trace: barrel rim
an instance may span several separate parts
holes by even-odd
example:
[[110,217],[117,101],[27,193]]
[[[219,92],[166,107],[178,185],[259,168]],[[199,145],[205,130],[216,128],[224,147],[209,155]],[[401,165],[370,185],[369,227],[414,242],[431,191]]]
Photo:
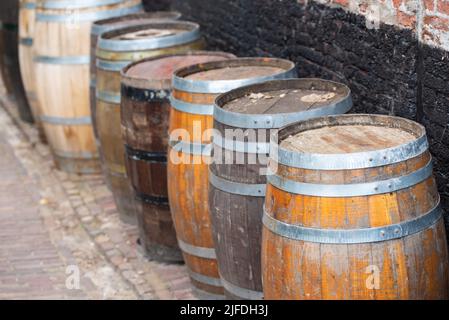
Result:
[[92,8],[117,4],[122,3],[126,3],[126,0],[56,0],[58,1],[52,0],[45,0],[47,1],[42,1],[35,3],[37,4],[37,8],[42,9],[59,9],[63,10],[78,9]]
[[[122,28],[125,26],[115,26],[110,24],[121,21],[126,22],[142,20],[150,20],[147,22],[158,21],[175,21],[180,19],[182,15],[179,11],[154,11],[152,12],[144,12],[128,14],[127,15],[109,18],[95,21],[92,25],[91,30],[91,35],[98,36],[105,32],[111,31]],[[168,17],[156,17],[159,15],[165,15]]]
[[[232,127],[262,129],[271,129],[283,127],[293,122],[302,121],[321,116],[336,114],[343,114],[349,111],[352,107],[352,98],[350,88],[344,84],[328,80],[317,78],[300,78],[298,79],[282,79],[263,82],[240,87],[220,95],[216,99],[214,105],[214,120],[221,123]],[[301,84],[312,82],[331,85],[345,90],[345,95],[339,100],[330,104],[314,109],[285,113],[263,114],[248,114],[230,111],[223,108],[229,102],[242,97],[251,92],[263,92],[286,89],[301,89]]]
[[[181,91],[195,93],[202,93],[221,94],[239,87],[256,83],[277,79],[287,79],[296,77],[296,66],[294,62],[286,59],[266,57],[245,57],[235,59],[197,64],[179,69],[174,72],[173,79],[173,88]],[[226,67],[238,67],[240,66],[259,66],[276,67],[284,69],[282,72],[268,76],[233,80],[215,80],[211,81],[193,80],[185,79],[185,77],[194,73],[218,69]]]
[[[186,21],[156,21],[153,22],[135,26],[131,26],[110,31],[100,34],[98,42],[98,50],[117,52],[125,52],[158,49],[181,45],[199,40],[201,37],[199,24]],[[117,40],[109,39],[112,37],[136,31],[145,30],[149,28],[155,28],[164,29],[168,27],[177,28],[186,31],[172,36],[158,37],[148,39],[128,40]]]
[[120,8],[115,8],[107,10],[98,11],[94,11],[77,14],[75,19],[73,15],[65,14],[52,14],[41,12],[37,12],[35,20],[36,22],[63,23],[81,23],[88,22],[114,17],[121,16],[138,12],[144,8],[141,3],[133,6]]
[[[142,63],[154,61],[161,60],[173,57],[198,56],[206,55],[211,56],[221,56],[226,59],[227,58],[231,59],[236,57],[233,54],[222,51],[195,50],[182,53],[170,54],[154,57],[145,58],[137,61],[133,61],[121,70],[122,85],[131,86],[138,88],[145,89],[151,89],[149,86],[153,85],[155,82],[151,80],[143,78],[132,77],[126,74],[131,68]],[[165,80],[156,81],[162,83],[159,85],[165,89],[171,89],[172,87],[171,77]]]
[[[395,116],[364,114],[347,114],[345,115],[333,115],[316,118],[306,121],[293,123],[270,135],[270,160],[286,166],[305,169],[318,170],[347,170],[369,168],[394,164],[400,162],[416,157],[427,151],[429,147],[425,127],[414,121]],[[291,151],[281,147],[278,143],[290,135],[306,131],[334,125],[349,125],[362,124],[365,122],[373,125],[377,124],[381,126],[389,125],[398,128],[410,128],[408,132],[414,135],[416,139],[404,144],[398,146],[371,151],[350,153],[332,154],[306,153],[295,151]]]

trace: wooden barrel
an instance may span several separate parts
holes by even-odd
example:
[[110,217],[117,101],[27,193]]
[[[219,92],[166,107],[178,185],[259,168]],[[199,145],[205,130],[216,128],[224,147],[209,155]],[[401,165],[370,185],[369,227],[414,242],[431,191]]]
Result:
[[396,117],[372,115],[346,115],[324,117],[291,125],[279,131],[279,138],[272,136],[270,170],[275,173],[269,176],[266,195],[262,249],[262,270],[265,299],[449,299],[448,253],[440,199],[432,173],[432,163],[424,127],[412,121]]
[[97,53],[97,61],[96,120],[103,170],[113,193],[115,201],[123,221],[131,223],[136,223],[136,214],[133,191],[126,175],[125,160],[125,152],[121,134],[120,104],[121,70],[131,62],[147,57],[156,57],[167,54],[184,52],[201,48],[204,44],[197,24],[188,22],[161,22],[129,27],[103,33],[99,39]]
[[34,61],[34,53],[33,48],[36,5],[36,0],[20,0],[19,19],[19,53],[20,69],[27,100],[32,112],[36,127],[38,131],[40,139],[44,142],[46,140],[42,124],[40,118],[41,113],[39,107],[36,91],[36,85]]
[[37,4],[34,44],[35,50],[36,90],[42,114],[41,118],[48,142],[51,147],[58,168],[68,172],[85,173],[99,172],[100,169],[90,114],[89,83],[90,48],[90,32],[91,26],[94,21],[136,12],[142,9],[140,0],[85,0],[81,1],[63,0],[38,0]]
[[3,81],[8,93],[11,94],[16,102],[21,120],[29,123],[33,123],[33,118],[25,93],[20,72],[20,67],[18,53],[18,12],[19,4],[17,0],[4,0],[0,2],[0,70]]
[[192,282],[201,297],[223,297],[223,288],[219,276],[210,220],[208,202],[208,164],[210,160],[211,129],[213,129],[213,111],[215,98],[220,94],[241,86],[265,81],[273,79],[290,78],[296,74],[294,63],[286,60],[267,58],[243,58],[224,61],[199,64],[181,69],[174,74],[169,131],[170,135],[169,146],[168,180],[169,200],[177,234],[179,245],[183,252],[185,261],[189,269]]
[[156,21],[167,20],[175,20],[179,19],[181,15],[179,12],[171,11],[164,12],[160,11],[161,12],[138,13],[101,20],[94,22],[91,29],[91,51],[90,74],[90,98],[91,114],[95,137],[98,139],[98,135],[95,122],[96,116],[96,51],[98,40],[98,38],[102,33],[126,27],[144,24]]
[[171,79],[173,71],[179,68],[198,63],[221,60],[235,57],[230,54],[218,52],[197,51],[187,53],[140,60],[125,68],[122,72],[122,84],[121,115],[123,139],[125,143],[127,166],[127,174],[133,187],[137,200],[137,213],[141,244],[144,252],[149,259],[162,261],[182,261],[182,255],[179,250],[168,203],[167,171],[168,124],[170,107],[169,98],[171,90]]
[[213,234],[220,274],[227,298],[238,299],[261,299],[263,295],[261,268],[262,214],[266,188],[266,171],[268,160],[270,131],[292,123],[320,116],[346,113],[352,106],[350,90],[346,85],[319,79],[291,79],[289,80],[277,80],[235,89],[218,97],[215,104],[214,119],[214,128],[216,132],[213,140],[214,160],[210,166],[209,179],[209,203],[213,229]]

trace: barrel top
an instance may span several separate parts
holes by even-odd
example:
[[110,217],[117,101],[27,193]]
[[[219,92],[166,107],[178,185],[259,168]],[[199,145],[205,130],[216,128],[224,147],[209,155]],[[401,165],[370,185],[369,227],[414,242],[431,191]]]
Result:
[[296,72],[294,63],[288,60],[273,58],[237,58],[230,60],[198,64],[179,69],[175,73],[173,79],[173,85],[176,89],[187,92],[206,93],[223,93],[238,87],[269,80],[276,79],[284,79],[296,77]]
[[141,60],[133,63],[124,69],[122,74],[123,80],[125,84],[145,89],[160,86],[165,89],[170,89],[171,85],[171,77],[176,69],[185,67],[194,64],[235,58],[235,56],[229,53],[208,51],[196,51],[185,53]]
[[280,146],[287,150],[296,151],[306,153],[317,153],[332,154],[362,152],[380,150],[397,146],[407,143],[416,139],[414,135],[402,129],[372,125],[346,125],[344,126],[332,126],[305,131],[288,137],[282,141]]
[[101,33],[129,26],[139,25],[159,21],[172,20],[176,20],[180,18],[181,14],[176,11],[158,11],[154,12],[150,12],[132,14],[111,18],[105,19],[94,22],[92,26],[92,35],[100,35]]
[[235,89],[221,95],[216,100],[214,114],[215,120],[224,124],[235,127],[252,128],[280,128],[290,123],[324,115],[345,113],[352,107],[351,92],[347,85],[326,80],[309,78],[307,79],[296,79],[274,80]]
[[169,47],[187,43],[200,39],[199,25],[195,23],[182,21],[158,21],[155,22],[122,28],[106,32],[101,35],[99,40],[98,47],[101,50],[117,52],[123,52],[150,50]]
[[417,156],[428,150],[428,143],[424,127],[413,121],[398,117],[379,115],[339,115],[318,118],[292,124],[280,130],[278,136],[272,134],[271,141],[273,146],[271,155],[280,163],[289,166],[307,169],[330,170],[357,169],[388,165],[401,162]]

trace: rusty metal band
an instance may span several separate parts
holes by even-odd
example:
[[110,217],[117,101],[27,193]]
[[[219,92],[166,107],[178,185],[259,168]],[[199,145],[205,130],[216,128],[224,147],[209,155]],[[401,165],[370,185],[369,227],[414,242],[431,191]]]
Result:
[[122,97],[126,97],[134,101],[145,102],[167,102],[170,95],[170,90],[159,90],[143,89],[130,86],[126,85],[122,83],[121,88],[121,93]]
[[179,239],[178,240],[178,244],[181,250],[185,253],[198,257],[206,259],[216,259],[216,253],[214,248],[208,248],[195,246],[187,243]]
[[97,59],[96,61],[96,65],[99,69],[107,71],[120,71],[133,62],[131,61],[108,61],[100,59]]
[[134,189],[135,195],[138,200],[149,204],[158,205],[163,205],[167,206],[169,205],[169,201],[167,197],[162,197],[149,195],[139,192],[138,191]]
[[121,104],[121,96],[120,94],[104,91],[97,90],[96,93],[96,97],[97,99],[107,103],[114,104]]
[[271,80],[282,79],[288,79],[296,77],[296,70],[292,69],[281,73],[269,76],[235,80],[222,80],[208,81],[192,80],[181,77],[175,75],[173,78],[173,88],[182,91],[196,93],[215,93],[215,94],[228,92],[228,91],[244,86],[263,82]]
[[40,56],[36,56],[34,59],[35,62],[40,63],[46,64],[63,65],[86,65],[90,64],[90,56],[68,56],[62,57]]
[[80,159],[90,160],[91,159],[96,159],[98,158],[98,154],[97,153],[85,152],[73,152],[58,150],[52,150],[53,153],[57,156],[62,157],[60,158]]
[[19,43],[24,46],[29,47],[33,46],[33,38],[29,37],[24,37],[19,39]]
[[211,286],[222,287],[221,279],[207,276],[191,271],[193,270],[188,269],[189,276],[194,280],[201,283],[206,284]]
[[368,168],[394,164],[408,160],[418,156],[427,151],[429,147],[426,134],[413,141],[399,146],[375,151],[354,153],[334,154],[319,154],[303,153],[296,151],[286,150],[278,145],[277,137],[274,133],[270,139],[270,157],[277,162],[284,165],[292,167],[315,170],[346,170]]
[[247,196],[260,197],[264,197],[266,193],[266,184],[247,184],[230,181],[217,176],[213,174],[213,172],[209,170],[209,183],[217,189],[227,193],[240,195]]
[[277,175],[271,175],[267,176],[268,183],[279,189],[290,193],[303,195],[323,197],[352,197],[383,194],[393,192],[413,186],[427,179],[432,176],[432,159],[425,166],[409,174],[402,176],[389,179],[365,183],[347,184],[340,184],[336,185],[332,184],[318,184],[298,182],[281,177]]
[[41,115],[40,118],[42,122],[51,124],[56,125],[65,125],[69,126],[76,125],[74,126],[81,125],[90,125],[92,124],[92,120],[90,116],[73,118],[56,117],[52,116],[45,115]]
[[187,154],[203,156],[211,156],[212,146],[211,144],[191,143],[192,142],[178,141],[169,140],[169,145],[173,150]]
[[122,8],[85,13],[61,14],[56,15],[44,13],[36,13],[36,21],[43,22],[69,23],[77,23],[93,21],[101,20],[114,17],[136,13],[142,10],[143,6],[140,4],[135,6],[127,8]]
[[20,4],[20,8],[32,10],[36,9],[37,5],[36,3],[32,2],[21,2]]
[[290,239],[316,243],[335,244],[353,244],[378,242],[402,238],[425,230],[436,224],[443,217],[443,211],[438,202],[437,206],[425,214],[415,219],[404,222],[398,224],[394,224],[382,227],[359,229],[320,229],[288,224],[274,218],[264,210],[263,223],[266,228],[272,232],[279,235]]
[[220,274],[221,281],[223,286],[228,292],[237,297],[247,300],[263,300],[264,295],[263,292],[251,290],[250,289],[242,288],[231,283],[226,280]]
[[173,96],[170,96],[170,103],[173,108],[179,111],[191,114],[202,115],[213,115],[214,109],[214,105],[196,104],[189,103],[173,98]]
[[135,149],[130,147],[129,145],[125,144],[125,147],[126,153],[129,158],[133,160],[140,161],[144,161],[150,163],[167,163],[167,153],[165,152],[150,152],[142,150]]

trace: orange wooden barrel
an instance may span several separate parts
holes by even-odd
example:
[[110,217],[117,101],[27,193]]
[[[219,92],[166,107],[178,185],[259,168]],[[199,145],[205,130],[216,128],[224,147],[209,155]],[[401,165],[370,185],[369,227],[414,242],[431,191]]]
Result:
[[100,148],[103,171],[113,194],[121,218],[124,222],[135,224],[137,220],[134,199],[134,194],[126,174],[125,157],[125,150],[122,139],[120,114],[121,94],[121,70],[130,63],[148,57],[156,57],[173,53],[180,53],[203,48],[205,42],[201,37],[199,25],[191,22],[171,21],[150,23],[118,29],[104,33],[99,38],[97,50],[96,124]]
[[218,97],[215,103],[214,118],[214,128],[216,132],[213,141],[214,160],[209,169],[209,200],[215,246],[221,279],[228,299],[261,299],[263,295],[261,268],[261,260],[262,216],[266,185],[266,169],[268,162],[269,142],[270,132],[291,123],[320,116],[346,113],[352,108],[351,90],[345,85],[326,80],[310,79],[299,79],[276,80],[234,89]]
[[270,169],[274,174],[269,176],[266,194],[262,248],[262,267],[265,299],[449,299],[448,252],[440,199],[432,173],[432,163],[424,127],[412,121],[396,117],[373,115],[345,115],[319,118],[288,126],[280,131],[278,138],[272,135]]
[[241,86],[274,79],[289,78],[295,75],[294,63],[286,60],[270,58],[242,58],[224,61],[199,64],[184,68],[175,72],[173,80],[173,90],[171,99],[169,155],[168,172],[168,180],[169,200],[177,234],[179,245],[184,255],[184,259],[189,269],[191,280],[200,296],[214,298],[223,297],[223,289],[219,275],[212,234],[208,200],[208,165],[210,161],[211,139],[211,131],[213,127],[213,105],[216,97],[220,94]]
[[196,51],[187,53],[140,60],[128,66],[122,71],[121,112],[122,133],[125,144],[127,167],[127,174],[134,190],[137,201],[137,218],[141,245],[144,253],[149,259],[168,262],[177,261],[183,261],[182,255],[179,249],[168,202],[167,173],[168,126],[170,107],[169,97],[171,90],[171,78],[174,70],[193,64],[227,59],[235,57],[233,55],[219,52]]

